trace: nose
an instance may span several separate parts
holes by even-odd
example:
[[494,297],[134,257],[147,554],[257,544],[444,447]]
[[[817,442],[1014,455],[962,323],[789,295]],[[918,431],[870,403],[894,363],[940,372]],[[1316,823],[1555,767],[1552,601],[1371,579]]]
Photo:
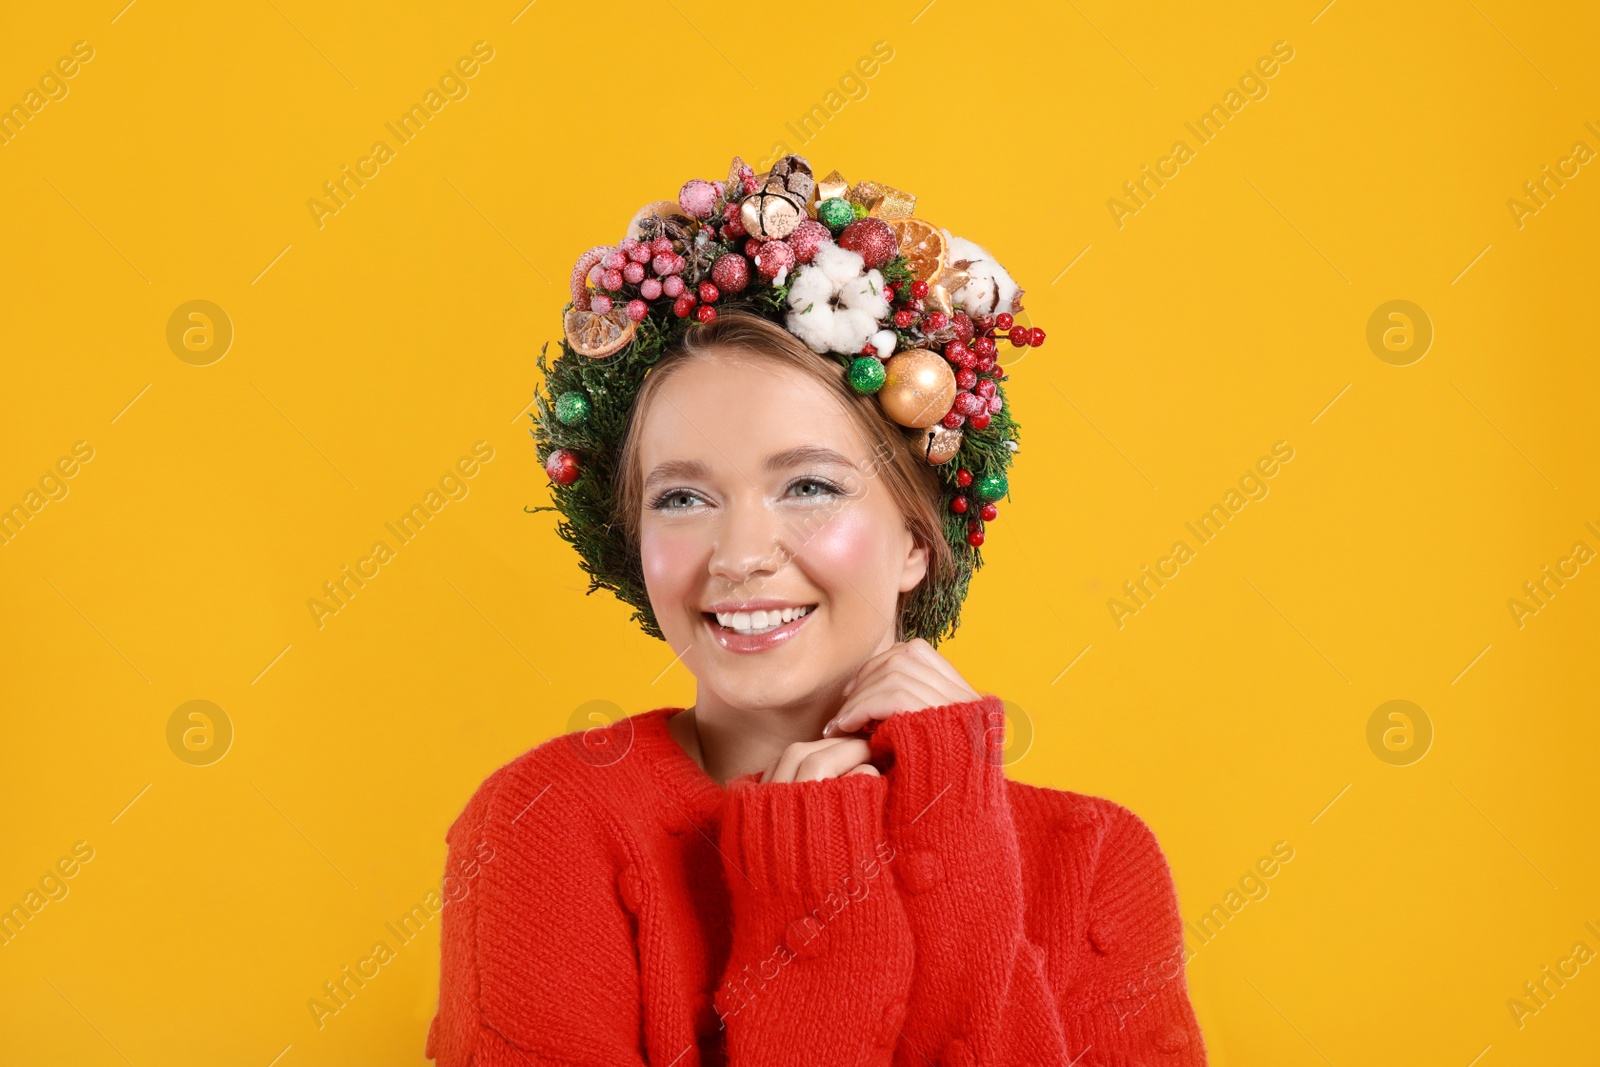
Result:
[[775,575],[791,557],[783,521],[755,492],[727,500],[714,536],[709,568],[711,574],[736,586],[749,587]]

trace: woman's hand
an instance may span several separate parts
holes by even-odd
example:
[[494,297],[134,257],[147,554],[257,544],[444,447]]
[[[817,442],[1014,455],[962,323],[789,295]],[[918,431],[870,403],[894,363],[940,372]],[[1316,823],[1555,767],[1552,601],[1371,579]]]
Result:
[[761,778],[761,782],[795,782],[812,781],[858,774],[880,775],[878,769],[870,763],[870,747],[864,739],[831,738],[808,742],[798,742],[788,745],[780,756],[768,766]]
[[969,685],[956,669],[925,640],[917,638],[897,644],[866,662],[846,688],[844,702],[838,714],[824,727],[823,736],[826,740],[857,731],[872,721],[886,719],[899,713],[980,699],[980,694]]

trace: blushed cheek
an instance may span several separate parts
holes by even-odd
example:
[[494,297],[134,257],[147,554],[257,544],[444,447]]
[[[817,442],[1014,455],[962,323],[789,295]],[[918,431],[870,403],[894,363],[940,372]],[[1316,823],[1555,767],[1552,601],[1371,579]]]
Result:
[[680,532],[647,528],[641,531],[641,561],[648,592],[659,607],[699,596],[700,576],[705,572],[705,558],[709,549],[702,537],[686,531]]
[[843,589],[857,588],[864,593],[867,589],[861,578],[869,579],[883,569],[884,549],[880,522],[864,508],[856,507],[843,510],[813,530],[796,553],[807,565],[814,578],[820,582],[830,584],[830,577],[841,576],[850,579]]

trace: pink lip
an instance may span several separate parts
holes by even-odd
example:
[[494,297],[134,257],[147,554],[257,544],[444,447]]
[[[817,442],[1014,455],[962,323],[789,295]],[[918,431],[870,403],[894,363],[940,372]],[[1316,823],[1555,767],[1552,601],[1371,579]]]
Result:
[[815,614],[817,609],[813,610],[769,632],[758,635],[743,635],[718,623],[713,615],[703,615],[707,626],[716,642],[727,651],[743,654],[764,652],[780,646],[791,640],[799,629]]

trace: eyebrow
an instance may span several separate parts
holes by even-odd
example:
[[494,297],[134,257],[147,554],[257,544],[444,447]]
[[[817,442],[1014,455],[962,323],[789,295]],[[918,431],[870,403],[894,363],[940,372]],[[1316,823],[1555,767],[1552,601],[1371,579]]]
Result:
[[[853,466],[848,459],[833,449],[817,445],[801,445],[770,454],[762,464],[765,471],[779,471],[812,464],[822,465]],[[671,460],[659,464],[650,474],[645,484],[647,488],[667,480],[705,478],[710,476],[709,466],[698,460]]]

